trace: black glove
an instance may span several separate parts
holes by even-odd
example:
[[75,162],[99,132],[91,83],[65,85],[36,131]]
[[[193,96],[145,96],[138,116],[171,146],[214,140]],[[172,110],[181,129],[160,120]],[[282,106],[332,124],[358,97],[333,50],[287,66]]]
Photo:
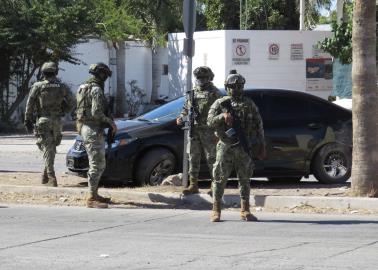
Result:
[[25,126],[28,133],[32,133],[34,128],[34,126],[32,122],[28,120],[25,120],[24,125]]

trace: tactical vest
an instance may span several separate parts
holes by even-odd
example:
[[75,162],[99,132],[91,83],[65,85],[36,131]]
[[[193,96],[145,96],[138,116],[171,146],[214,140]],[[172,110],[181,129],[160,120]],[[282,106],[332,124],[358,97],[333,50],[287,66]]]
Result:
[[92,86],[91,84],[82,84],[84,85],[80,85],[79,89],[78,89],[76,97],[77,99],[77,107],[76,111],[77,121],[82,122],[91,121],[93,117],[92,118],[91,107],[92,109],[90,98],[90,93]]
[[50,82],[46,80],[41,83],[39,87],[38,97],[37,112],[38,117],[42,117],[61,116],[62,114],[62,103],[64,99],[64,91],[62,91],[62,84],[58,82]]
[[213,89],[208,90],[210,91],[196,89],[194,93],[195,97],[194,106],[197,116],[195,120],[196,120],[196,124],[199,126],[207,126],[207,118],[209,110],[214,101],[219,98],[219,94],[218,90],[215,88]]

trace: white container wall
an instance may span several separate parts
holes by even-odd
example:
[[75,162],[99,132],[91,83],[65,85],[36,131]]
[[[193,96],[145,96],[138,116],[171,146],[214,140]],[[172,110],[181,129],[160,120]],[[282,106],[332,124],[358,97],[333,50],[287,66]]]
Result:
[[[223,87],[225,77],[231,69],[235,69],[246,78],[248,87],[265,88],[282,88],[308,92],[326,99],[330,95],[332,88],[332,80],[331,58],[328,54],[321,52],[314,47],[318,42],[331,35],[330,31],[265,31],[243,30],[228,30],[224,31],[210,31],[198,32],[194,33],[195,45],[195,55],[193,59],[193,69],[198,66],[203,65],[209,66],[215,74],[214,82],[216,86]],[[169,54],[169,70],[170,98],[184,94],[184,90],[186,71],[186,60],[182,53],[184,33],[169,34],[169,42],[168,46]],[[324,68],[329,74],[321,78],[316,77],[319,72],[324,73]]]

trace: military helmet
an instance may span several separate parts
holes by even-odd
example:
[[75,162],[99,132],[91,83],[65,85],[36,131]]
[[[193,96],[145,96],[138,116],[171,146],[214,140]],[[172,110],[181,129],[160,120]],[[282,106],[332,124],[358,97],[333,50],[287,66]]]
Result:
[[199,66],[201,67],[197,67],[193,72],[194,76],[198,78],[199,77],[208,77],[210,81],[212,81],[214,77],[214,74],[210,68],[206,66]]
[[238,74],[231,74],[226,78],[225,85],[226,87],[231,85],[240,84],[244,85],[246,81],[245,82],[245,78],[242,75]]
[[109,67],[105,64],[100,62],[101,63],[92,64],[90,65],[89,72],[90,74],[97,75],[101,72],[102,72],[108,76],[109,77],[111,77],[112,73],[112,72]]
[[41,69],[42,73],[53,73],[57,74],[58,72],[58,67],[56,63],[49,61],[51,62],[46,62],[42,65]]

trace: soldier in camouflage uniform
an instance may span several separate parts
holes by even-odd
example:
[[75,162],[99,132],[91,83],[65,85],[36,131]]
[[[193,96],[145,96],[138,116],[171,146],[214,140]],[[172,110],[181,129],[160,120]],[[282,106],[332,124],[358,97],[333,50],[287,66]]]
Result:
[[112,73],[107,65],[100,63],[90,65],[89,73],[93,75],[86,83],[80,86],[77,92],[77,130],[83,139],[89,162],[88,179],[89,193],[87,199],[87,207],[92,208],[107,208],[111,198],[104,198],[98,194],[98,187],[102,174],[106,168],[105,151],[104,128],[112,126],[113,134],[118,130],[113,120],[106,114],[107,108],[107,104],[104,93],[104,84],[107,79]]
[[[193,90],[194,92],[194,110],[196,115],[193,130],[193,137],[190,142],[189,171],[189,177],[190,183],[189,187],[183,190],[184,195],[199,193],[198,184],[198,178],[202,151],[204,151],[209,169],[211,175],[213,169],[213,165],[215,161],[215,148],[217,140],[214,133],[207,125],[207,118],[210,107],[221,95],[220,91],[214,86],[212,82],[214,75],[210,68],[205,66],[201,66],[196,68],[193,73],[196,79],[196,85]],[[181,115],[178,117],[176,121],[178,125],[182,125],[183,118],[187,116],[190,105],[190,100],[186,99]]]
[[214,179],[212,183],[213,201],[213,209],[211,221],[215,222],[220,221],[221,207],[221,201],[224,193],[224,189],[229,176],[235,168],[239,183],[241,202],[241,219],[249,221],[257,221],[256,217],[251,214],[249,209],[250,187],[250,178],[252,175],[254,166],[253,161],[250,157],[252,155],[247,152],[241,144],[238,136],[232,128],[234,119],[225,105],[228,102],[232,108],[233,112],[237,115],[240,121],[240,130],[243,131],[247,139],[248,149],[250,153],[252,139],[256,137],[258,144],[258,158],[262,160],[265,156],[265,146],[263,126],[261,117],[257,108],[253,101],[243,95],[243,90],[245,82],[244,77],[239,74],[231,74],[226,78],[225,86],[228,96],[223,97],[214,102],[210,109],[207,121],[208,125],[216,131],[219,141],[216,147],[216,159],[213,172]]
[[34,131],[37,138],[37,145],[43,153],[44,165],[43,171],[41,179],[42,184],[55,187],[57,186],[57,182],[54,169],[54,162],[56,151],[56,147],[60,144],[62,137],[62,132],[61,117],[72,110],[75,102],[74,98],[68,87],[56,78],[58,71],[58,66],[52,62],[47,62],[42,65],[41,69],[44,79],[33,84],[29,97],[27,101],[24,124],[29,133]]

